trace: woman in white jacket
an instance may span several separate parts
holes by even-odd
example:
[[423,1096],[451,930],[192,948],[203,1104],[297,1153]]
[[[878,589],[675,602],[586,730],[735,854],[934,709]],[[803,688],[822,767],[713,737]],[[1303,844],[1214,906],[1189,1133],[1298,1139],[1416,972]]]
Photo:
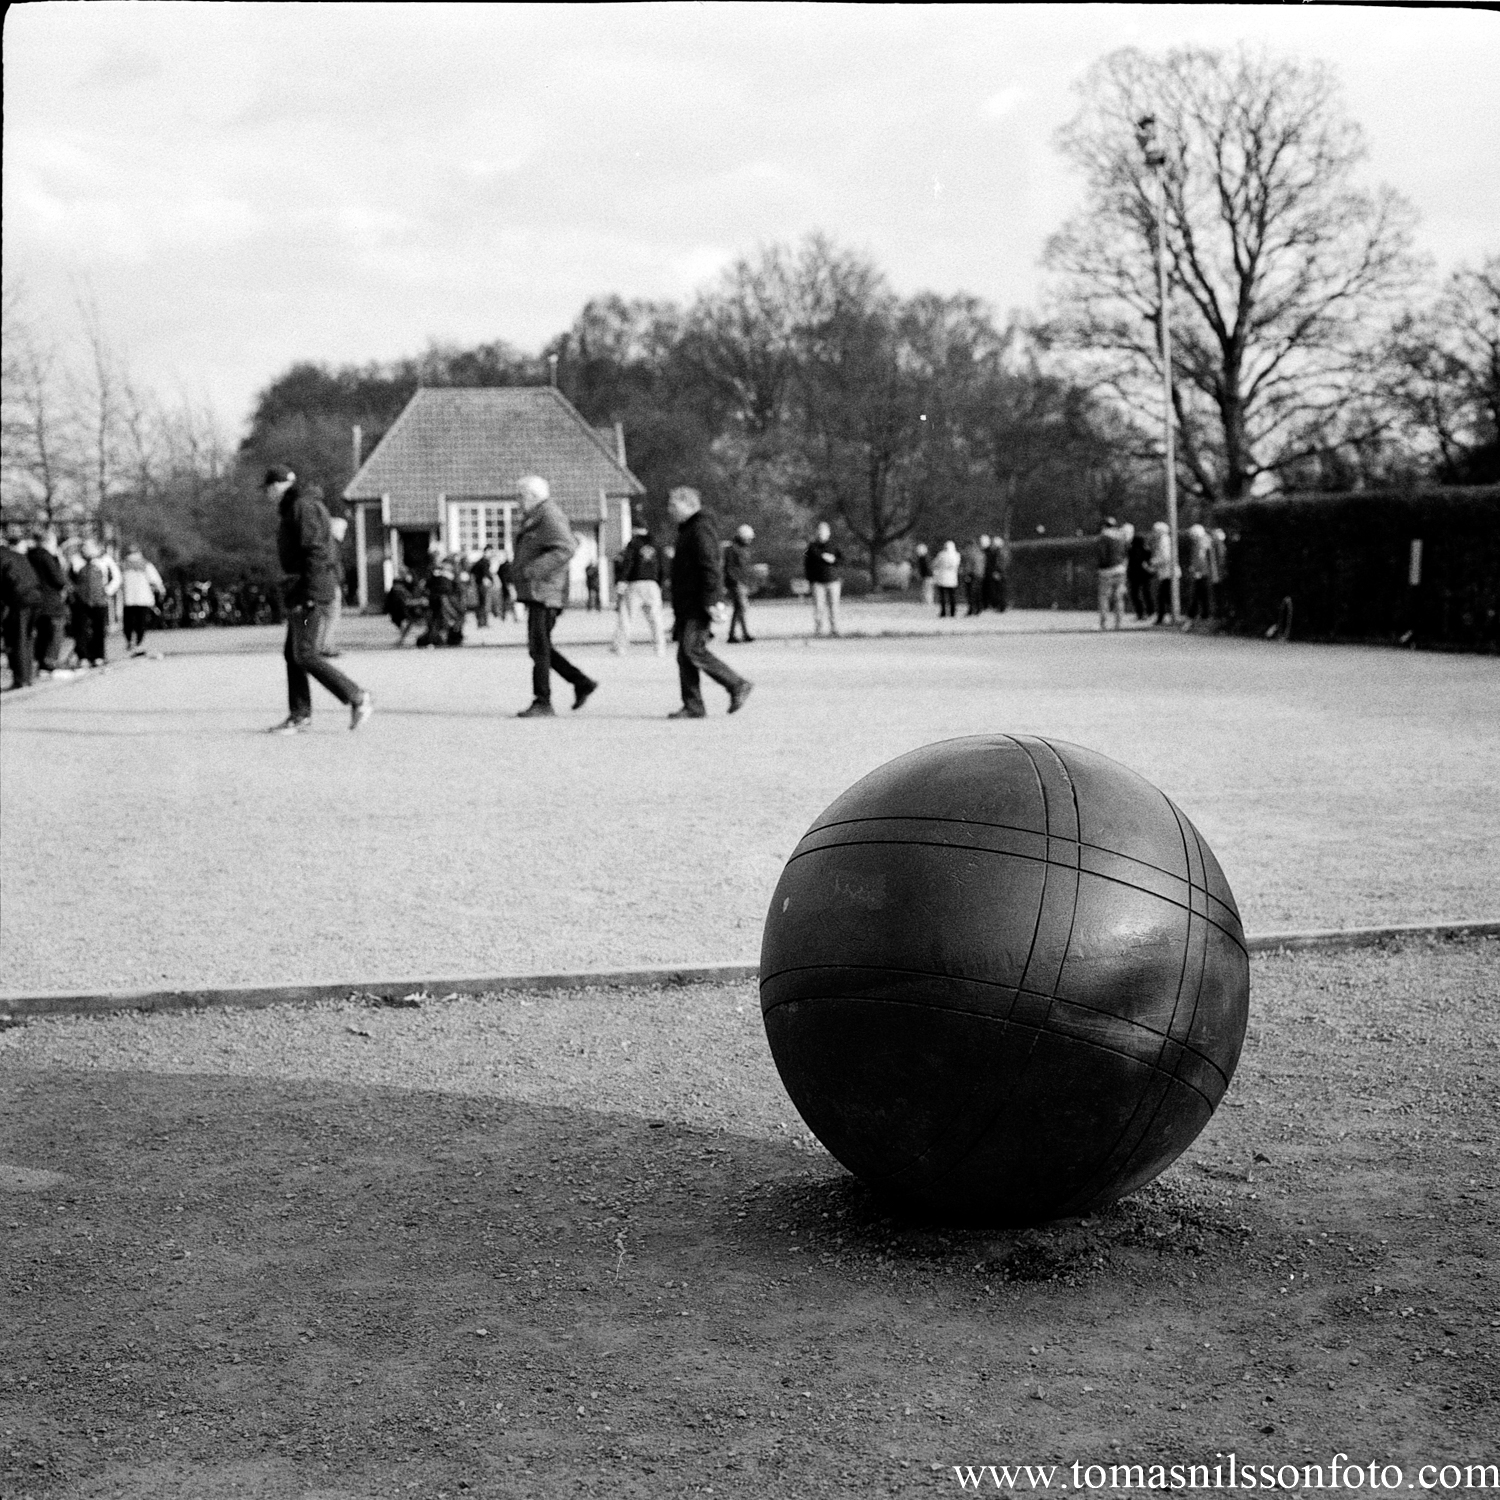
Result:
[[932,576],[938,597],[941,617],[956,617],[956,600],[962,560],[954,541],[949,539],[932,559]]
[[134,654],[144,651],[144,638],[159,600],[165,592],[162,578],[154,565],[145,558],[139,547],[133,545],[126,553],[121,570],[121,599],[123,611],[123,628],[126,647]]

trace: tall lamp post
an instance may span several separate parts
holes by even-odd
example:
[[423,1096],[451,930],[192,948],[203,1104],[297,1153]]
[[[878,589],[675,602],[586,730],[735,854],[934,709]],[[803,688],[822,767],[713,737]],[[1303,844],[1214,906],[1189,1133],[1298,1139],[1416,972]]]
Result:
[[1159,336],[1163,378],[1165,484],[1171,567],[1170,592],[1172,621],[1177,624],[1181,613],[1180,583],[1178,561],[1178,532],[1171,350],[1166,249],[1166,155],[1158,143],[1156,118],[1147,114],[1138,120],[1136,134],[1145,165],[1155,184],[1156,248],[1159,291]]

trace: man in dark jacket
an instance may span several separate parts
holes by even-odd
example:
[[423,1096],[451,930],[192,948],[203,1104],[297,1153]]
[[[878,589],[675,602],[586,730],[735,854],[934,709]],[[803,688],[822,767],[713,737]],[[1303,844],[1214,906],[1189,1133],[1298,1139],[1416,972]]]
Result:
[[518,487],[524,518],[516,538],[513,571],[517,597],[527,608],[528,648],[532,663],[533,702],[518,717],[553,717],[550,677],[553,670],[574,688],[574,709],[580,709],[598,685],[551,646],[552,629],[566,602],[568,572],[577,543],[561,508],[550,497],[550,487],[540,476],[532,475],[520,479]]
[[755,533],[747,523],[737,529],[734,539],[724,548],[724,576],[732,610],[727,640],[734,644],[737,638],[748,644],[755,639],[748,632],[746,609],[753,582],[753,559],[751,548]]
[[841,588],[839,569],[842,553],[831,541],[831,528],[827,522],[819,522],[804,555],[804,571],[810,587],[814,613],[815,635],[823,635],[826,615],[828,631],[833,637],[840,634],[838,611]]
[[666,648],[662,593],[662,557],[643,519],[633,523],[631,538],[614,561],[617,622],[611,649],[620,655],[629,647],[635,609],[638,605],[644,613],[652,633],[657,656],[664,656]]
[[20,528],[9,527],[6,532],[4,546],[0,550],[0,613],[3,617],[0,633],[11,668],[13,688],[29,687],[36,678],[32,642],[35,617],[42,603],[42,591],[24,548]]
[[707,716],[700,685],[700,673],[706,673],[729,692],[729,714],[739,711],[752,690],[752,683],[741,677],[708,650],[711,622],[725,613],[721,546],[711,516],[702,510],[700,493],[686,486],[672,489],[667,506],[678,527],[671,577],[674,618],[673,637],[678,643],[677,659],[683,707],[668,716],[675,719],[697,719]]
[[283,589],[287,612],[287,635],[284,650],[288,687],[289,715],[269,732],[288,736],[310,730],[312,711],[309,678],[314,678],[351,710],[350,729],[357,729],[373,712],[373,697],[336,668],[323,654],[340,584],[339,554],[333,538],[329,515],[321,501],[301,495],[295,473],[282,464],[267,469],[263,488],[267,499],[278,506],[277,549],[284,578]]
[[62,670],[61,661],[68,616],[68,567],[60,553],[56,531],[49,527],[36,532],[28,557],[41,591],[41,602],[36,623],[36,655],[41,672],[51,674]]

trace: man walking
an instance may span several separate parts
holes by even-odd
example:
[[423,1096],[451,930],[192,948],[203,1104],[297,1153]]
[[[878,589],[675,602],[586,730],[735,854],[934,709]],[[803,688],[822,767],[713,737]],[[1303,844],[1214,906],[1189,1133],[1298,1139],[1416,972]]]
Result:
[[712,517],[702,509],[700,493],[686,486],[672,489],[668,501],[669,511],[679,527],[672,564],[671,581],[674,615],[673,637],[678,643],[677,661],[683,706],[668,716],[674,719],[700,719],[706,716],[699,675],[704,672],[728,691],[730,715],[740,710],[754,686],[708,651],[711,621],[724,614],[722,551]]
[[641,606],[651,630],[657,656],[665,656],[666,640],[661,588],[662,576],[662,557],[643,519],[633,522],[631,539],[615,561],[617,622],[611,648],[615,654],[622,654],[629,645],[635,607]]
[[986,533],[979,537],[978,541],[965,548],[963,554],[962,579],[967,605],[966,616],[971,617],[980,614],[985,607],[984,594],[984,577],[988,558],[990,539]]
[[753,560],[751,548],[755,533],[748,524],[742,524],[736,531],[734,539],[724,548],[724,576],[732,610],[727,640],[734,644],[737,639],[746,643],[754,641],[748,630],[746,610],[753,580]]
[[340,671],[323,655],[335,599],[340,586],[339,560],[327,510],[319,500],[301,494],[294,471],[283,465],[274,465],[266,471],[263,488],[267,500],[278,507],[277,550],[284,578],[284,596],[287,607],[287,633],[284,651],[288,690],[289,716],[269,732],[280,735],[293,735],[311,730],[312,710],[309,677],[317,680],[351,710],[350,729],[357,730],[373,713],[373,696]]
[[524,517],[516,538],[513,568],[517,598],[527,606],[528,648],[532,664],[533,702],[516,716],[525,718],[554,716],[550,680],[553,670],[574,688],[573,710],[579,709],[599,686],[552,647],[550,634],[565,604],[568,570],[577,544],[561,508],[550,497],[550,488],[542,477],[530,474],[517,483]]
[[811,589],[814,612],[815,636],[823,635],[826,617],[828,632],[833,636],[839,636],[838,604],[841,592],[841,579],[837,569],[843,554],[831,541],[831,526],[826,522],[818,522],[814,540],[808,544],[804,557],[804,570]]

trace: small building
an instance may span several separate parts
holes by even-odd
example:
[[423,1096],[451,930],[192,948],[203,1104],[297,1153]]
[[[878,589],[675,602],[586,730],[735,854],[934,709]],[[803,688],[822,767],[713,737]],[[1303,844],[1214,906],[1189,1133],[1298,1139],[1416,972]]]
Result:
[[342,492],[352,511],[360,607],[381,606],[399,565],[421,572],[434,542],[448,552],[476,553],[488,544],[510,551],[521,519],[517,480],[532,473],[544,477],[581,543],[574,558],[569,594],[580,602],[584,596],[584,571],[597,562],[606,599],[609,595],[609,563],[630,537],[631,500],[644,494],[644,487],[626,466],[623,431],[594,429],[555,387],[420,388]]

